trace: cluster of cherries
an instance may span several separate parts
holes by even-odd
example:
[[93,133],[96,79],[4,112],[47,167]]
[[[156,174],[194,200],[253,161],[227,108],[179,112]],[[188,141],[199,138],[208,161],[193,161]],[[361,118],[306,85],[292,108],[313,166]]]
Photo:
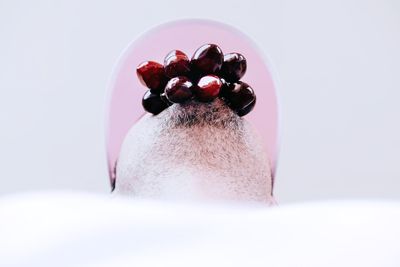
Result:
[[224,55],[220,47],[214,44],[205,44],[196,50],[191,60],[182,51],[176,50],[169,52],[165,58],[163,65],[153,61],[147,61],[140,64],[137,68],[137,74],[142,84],[150,89],[143,96],[142,104],[145,110],[156,115],[174,103],[182,103],[192,99],[195,99],[201,102],[209,102],[218,97],[222,98],[230,108],[236,112],[239,116],[243,116],[247,114],[254,108],[256,101],[256,97],[252,88],[246,83],[239,81],[244,75],[247,68],[246,59],[240,53],[230,53]]

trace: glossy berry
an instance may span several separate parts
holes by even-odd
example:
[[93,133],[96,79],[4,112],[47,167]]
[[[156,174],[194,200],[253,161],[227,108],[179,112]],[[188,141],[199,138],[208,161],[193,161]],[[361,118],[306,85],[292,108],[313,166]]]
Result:
[[160,113],[169,106],[168,105],[168,104],[163,101],[160,97],[160,95],[152,93],[151,92],[149,89],[144,95],[142,100],[142,104],[145,110],[155,115],[159,114]]
[[241,117],[246,115],[253,110],[254,107],[256,103],[256,97],[254,94],[254,100],[251,102],[246,106],[241,109],[236,110],[236,112],[240,117],[241,115]]
[[153,61],[148,61],[141,63],[137,68],[137,75],[141,83],[147,87],[151,89],[152,93],[161,93],[165,86],[168,81],[168,79],[165,74],[163,65]]
[[191,81],[186,77],[182,76],[177,76],[179,77],[172,78],[167,84],[165,88],[165,93],[166,97],[170,102],[175,103],[182,103],[192,98],[193,94],[192,89],[193,89],[193,85]]
[[216,98],[219,94],[221,88],[223,84],[219,77],[214,75],[209,75],[202,77],[199,81],[195,90],[196,97],[198,101],[205,102],[209,102]]
[[171,78],[179,76],[183,76],[189,73],[190,71],[190,63],[189,59],[186,54],[185,55],[182,51],[176,50],[172,50],[174,51],[169,52],[165,58],[164,63],[164,68],[166,76],[170,77]]
[[214,74],[219,72],[223,63],[223,54],[221,49],[217,45],[213,44],[206,44],[197,49],[194,54],[191,60],[191,65],[192,71],[196,72],[204,76],[208,74]]
[[220,79],[222,83],[221,89],[220,90],[220,94],[218,94],[222,97],[223,97],[228,94],[229,90],[230,89],[229,84],[224,78],[220,78]]
[[239,116],[243,116],[250,112],[253,108],[255,104],[256,97],[252,88],[247,84],[243,82],[236,82],[229,85],[228,89],[224,98],[226,102]]
[[230,53],[225,55],[224,56],[224,60],[220,73],[221,77],[225,78],[227,81],[231,82],[235,82],[240,80],[244,75],[246,71],[247,67],[246,58],[245,60],[244,56],[238,53]]
[[160,96],[161,100],[165,102],[168,106],[171,106],[173,103],[168,100],[168,98],[167,98],[165,93],[162,93]]

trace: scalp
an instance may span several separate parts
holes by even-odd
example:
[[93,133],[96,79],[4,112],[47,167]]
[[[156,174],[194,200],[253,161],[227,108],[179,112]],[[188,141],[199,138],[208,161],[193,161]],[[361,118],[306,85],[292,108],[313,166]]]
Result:
[[214,198],[238,200],[246,200],[267,201],[271,195],[271,171],[268,159],[264,147],[255,131],[247,121],[237,115],[219,99],[209,103],[190,102],[186,104],[173,105],[157,116],[147,115],[132,127],[127,135],[123,144],[117,166],[117,175],[115,192],[134,196],[151,197],[194,198]]

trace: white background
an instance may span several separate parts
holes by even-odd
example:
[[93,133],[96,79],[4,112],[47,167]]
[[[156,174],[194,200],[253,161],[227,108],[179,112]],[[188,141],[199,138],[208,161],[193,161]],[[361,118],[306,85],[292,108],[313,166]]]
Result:
[[0,195],[30,190],[70,189],[108,193],[109,189],[104,148],[104,115],[106,86],[114,63],[128,43],[149,28],[163,22],[181,18],[209,18],[233,25],[252,37],[270,58],[278,75],[281,112],[281,152],[275,194],[280,203],[325,199],[348,198],[400,198],[400,119],[400,1],[388,1],[260,1],[186,1],[11,1],[0,0]]

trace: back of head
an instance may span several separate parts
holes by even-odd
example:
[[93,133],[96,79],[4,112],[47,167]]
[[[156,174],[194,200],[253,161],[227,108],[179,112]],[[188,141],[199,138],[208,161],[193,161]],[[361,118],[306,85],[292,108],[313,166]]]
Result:
[[124,141],[117,164],[116,175],[115,193],[141,197],[164,198],[242,200],[267,202],[271,200],[272,186],[271,167],[263,145],[258,135],[247,121],[237,115],[219,98],[210,103],[202,103],[194,101],[179,105],[173,105],[156,116],[146,114],[131,128]]

